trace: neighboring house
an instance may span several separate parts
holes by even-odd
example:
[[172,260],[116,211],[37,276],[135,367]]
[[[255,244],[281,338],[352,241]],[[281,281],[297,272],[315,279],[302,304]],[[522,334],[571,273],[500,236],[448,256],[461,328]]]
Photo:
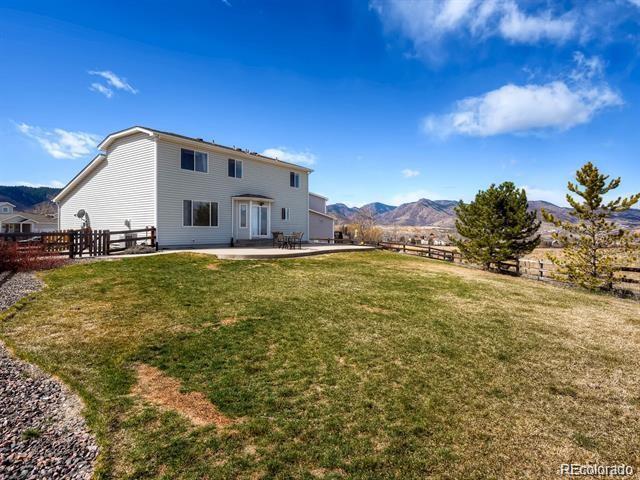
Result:
[[334,217],[327,214],[327,209],[326,207],[328,199],[326,197],[310,192],[309,195],[309,239],[334,239]]
[[5,233],[33,233],[53,231],[57,229],[57,220],[52,217],[28,212],[24,212],[15,210],[15,205],[8,202],[0,202],[0,232]]
[[[172,133],[137,126],[108,135],[97,147],[102,151],[53,199],[59,205],[59,225],[61,229],[80,228],[86,224],[94,229],[133,230],[155,225],[160,248],[197,245],[227,245],[233,240],[257,240],[271,238],[273,230],[288,233],[303,232],[305,241],[309,239],[309,207],[308,176],[313,171],[308,168],[250,152]],[[81,209],[87,214],[82,218],[75,216]]]

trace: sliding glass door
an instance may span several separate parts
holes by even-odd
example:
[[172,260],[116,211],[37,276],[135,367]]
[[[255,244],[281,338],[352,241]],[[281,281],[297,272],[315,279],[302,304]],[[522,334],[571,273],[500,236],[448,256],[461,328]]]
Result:
[[267,237],[269,234],[269,206],[253,205],[251,211],[251,233],[252,237]]

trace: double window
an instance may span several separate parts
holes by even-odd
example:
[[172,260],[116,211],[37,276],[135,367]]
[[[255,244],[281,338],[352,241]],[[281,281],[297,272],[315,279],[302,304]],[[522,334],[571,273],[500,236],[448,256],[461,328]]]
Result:
[[290,209],[288,208],[283,207],[281,210],[281,220],[287,221],[290,220]]
[[233,159],[228,159],[228,177],[242,178],[243,174],[243,166],[242,161]]
[[181,149],[181,169],[196,171],[206,173],[208,172],[208,155],[205,153],[191,150],[187,149]]
[[183,226],[191,226],[218,227],[218,202],[206,202],[187,200],[183,200]]
[[300,177],[299,173],[294,172],[290,172],[290,186],[295,188],[299,188],[300,186]]

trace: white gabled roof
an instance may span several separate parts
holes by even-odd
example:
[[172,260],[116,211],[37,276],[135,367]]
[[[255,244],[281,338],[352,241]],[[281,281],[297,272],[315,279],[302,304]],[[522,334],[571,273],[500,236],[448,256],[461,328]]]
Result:
[[309,209],[309,213],[314,214],[315,214],[328,218],[332,220],[335,220],[335,217],[325,213],[317,211],[318,210]]
[[[216,150],[223,154],[231,154],[234,156],[258,161],[305,172],[310,174],[313,170],[299,165],[269,157],[260,154],[205,141],[199,138],[189,137],[169,132],[162,131],[141,126],[135,126],[109,134],[96,148],[105,151],[115,141],[133,134],[142,133],[149,135],[151,137],[164,138],[178,142],[188,143],[195,147],[196,144],[204,145],[210,149]],[[85,178],[94,171],[97,166],[107,158],[104,154],[99,154],[82,170],[62,189],[60,193],[53,198],[53,202],[58,202],[66,196]]]

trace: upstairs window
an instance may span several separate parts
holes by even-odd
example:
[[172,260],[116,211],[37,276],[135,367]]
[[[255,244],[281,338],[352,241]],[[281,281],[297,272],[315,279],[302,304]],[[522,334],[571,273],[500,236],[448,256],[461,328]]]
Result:
[[183,226],[191,226],[218,227],[218,202],[206,202],[187,200],[183,200]]
[[299,188],[300,186],[300,177],[299,173],[291,172],[290,173],[290,186],[295,188]]
[[290,209],[288,208],[283,207],[281,210],[281,220],[287,221],[290,220]]
[[242,178],[243,174],[243,168],[242,161],[233,159],[228,159],[228,177]]
[[208,172],[208,156],[206,153],[185,149],[181,149],[181,169],[196,171],[206,173]]

